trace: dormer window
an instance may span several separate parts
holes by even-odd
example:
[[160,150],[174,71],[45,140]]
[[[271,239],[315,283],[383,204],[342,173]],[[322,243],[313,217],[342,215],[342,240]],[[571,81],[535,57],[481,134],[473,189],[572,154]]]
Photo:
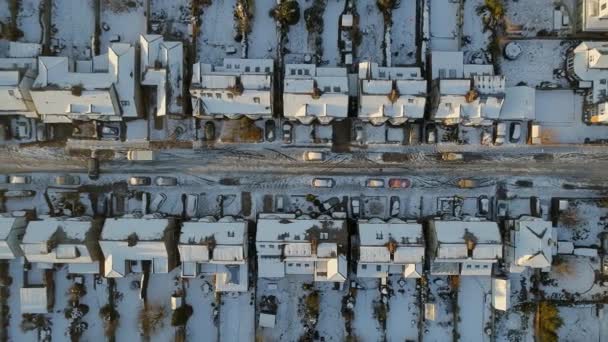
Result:
[[383,239],[383,235],[382,232],[377,232],[376,234],[376,238],[377,240],[381,240]]
[[296,70],[295,69],[291,69],[290,72],[291,75],[296,75]]
[[304,69],[304,75],[308,75],[306,76],[310,75],[310,71],[308,69]]
[[250,67],[248,66],[245,67],[245,72],[250,72]]
[[255,67],[255,72],[258,73],[259,73],[261,69],[260,69],[259,65],[258,67]]
[[333,92],[338,93],[341,91],[340,87],[338,86],[334,86],[333,88]]

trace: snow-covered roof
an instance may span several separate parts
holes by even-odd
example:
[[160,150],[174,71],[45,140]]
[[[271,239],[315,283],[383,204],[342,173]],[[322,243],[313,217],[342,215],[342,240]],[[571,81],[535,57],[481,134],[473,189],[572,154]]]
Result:
[[37,43],[33,43],[15,42],[11,41],[9,44],[9,58],[33,58],[37,57],[41,54],[42,50],[42,45]]
[[337,248],[337,244],[335,243],[327,243],[323,242],[325,243],[319,243],[317,247],[317,257],[320,258],[333,258],[337,256],[338,254]]
[[287,118],[300,121],[309,125],[314,119],[318,119],[321,123],[326,124],[336,118],[345,118],[348,113],[348,98],[349,90],[347,73],[345,68],[316,67],[310,64],[286,64],[283,98],[284,108],[284,114]]
[[556,234],[551,222],[540,219],[525,219],[515,221],[513,233],[514,255],[514,263],[519,266],[526,266],[534,268],[543,268],[550,267],[552,262],[552,253],[553,245],[557,243],[555,236]]
[[[608,62],[602,62],[607,60],[608,46],[605,42],[582,42],[573,50],[569,56],[567,64],[569,73],[574,77],[581,81],[591,82],[592,84],[590,104],[605,104],[608,98]],[[599,121],[607,121],[606,112]]]
[[192,83],[190,89],[192,97],[193,112],[195,116],[224,116],[230,118],[235,118],[244,115],[254,119],[272,115],[273,61],[262,59],[225,59],[223,66],[214,66],[209,64],[199,63],[194,64],[193,69]]
[[358,220],[358,226],[360,242],[362,246],[384,246],[392,239],[396,242],[398,246],[423,246],[424,244],[422,225],[417,223],[412,223],[394,219],[385,222],[381,220],[373,219],[371,220]]
[[218,221],[206,219],[201,219],[197,221],[189,221],[183,223],[179,240],[179,244],[205,244],[212,236],[216,245],[242,245],[245,241],[245,236],[247,229],[247,222],[226,217]]
[[358,78],[362,80],[365,79],[390,80],[422,80],[421,71],[419,67],[383,67],[374,62],[360,62],[358,70]]
[[12,217],[0,216],[0,259],[12,259],[21,254],[18,241],[18,236],[22,231],[25,224],[25,219],[21,217]]
[[333,258],[326,260],[317,261],[315,264],[315,281],[343,282],[347,280],[347,261],[345,255],[340,255],[336,258]]
[[433,50],[431,54],[431,71],[432,79],[436,79],[438,78],[443,79],[447,78],[454,79],[463,77],[464,70],[463,57],[463,52],[459,51],[445,51]]
[[108,70],[103,72],[72,72],[68,58],[43,56],[38,58],[38,74],[32,86],[31,94],[38,113],[45,116],[58,115],[69,119],[84,117],[100,119],[108,115],[115,118],[128,117],[137,117],[138,113],[137,108],[135,70],[135,50],[130,44],[114,43],[109,48],[107,56],[108,62]]
[[471,89],[471,79],[443,79],[439,81],[439,90],[441,95],[466,95]]
[[476,259],[493,259],[502,257],[502,242],[500,232],[496,222],[484,221],[450,221],[434,220],[431,225],[433,230],[434,237],[437,243],[436,257],[440,259],[460,259],[468,257],[468,245],[472,245],[473,249],[471,258]]
[[507,87],[505,90],[505,96],[503,104],[500,110],[499,118],[502,120],[535,120],[535,89],[527,86],[516,86],[514,87]]
[[61,239],[58,242],[59,244],[66,243],[72,244],[84,242],[87,234],[92,226],[91,221],[86,219],[64,219],[50,218],[50,217],[42,220],[34,221],[30,221],[26,228],[26,232],[22,241],[23,244],[38,244],[43,242],[45,243],[53,237]]
[[156,95],[156,105],[157,111],[156,115],[162,116],[168,113],[175,114],[182,114],[183,110],[181,100],[183,89],[183,43],[175,41],[165,41],[161,35],[140,35],[140,46],[141,50],[140,55],[141,62],[140,67],[140,79],[142,85],[154,86],[157,88]]
[[510,305],[510,298],[511,294],[510,287],[510,280],[505,278],[492,278],[492,307],[497,310],[505,311],[509,309]]
[[327,239],[319,238],[319,242],[333,242],[344,239],[346,235],[345,220],[320,217],[316,219],[305,217],[298,217],[292,216],[288,218],[284,217],[275,217],[261,216],[257,222],[256,242],[273,242],[290,243],[309,242],[313,233],[324,232],[328,233]]
[[576,8],[581,11],[580,15],[582,19],[581,27],[582,31],[591,32],[601,32],[608,31],[608,23],[606,19],[608,19],[608,14],[606,8],[602,9],[600,6],[601,0],[580,0],[580,5]]
[[163,241],[165,230],[169,228],[171,223],[168,219],[162,218],[150,218],[146,217],[138,218],[131,217],[127,218],[114,218],[106,219],[103,228],[101,236],[101,240],[116,241],[126,241],[133,232],[137,235],[138,241]]
[[258,256],[257,262],[258,270],[258,278],[280,278],[285,276],[285,265],[283,261],[278,257],[262,257]]
[[47,289],[46,287],[25,287],[20,289],[20,308],[22,314],[44,314],[48,312],[47,307],[48,304]]

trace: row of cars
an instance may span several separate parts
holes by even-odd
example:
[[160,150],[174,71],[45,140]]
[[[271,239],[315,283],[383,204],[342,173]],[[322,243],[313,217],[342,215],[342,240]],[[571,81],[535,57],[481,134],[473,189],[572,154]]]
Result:
[[[388,182],[389,188],[398,189],[409,188],[411,185],[411,180],[404,178],[391,178]],[[335,186],[335,180],[332,178],[313,178],[311,185],[316,188],[331,188]],[[385,180],[378,178],[370,178],[365,181],[365,186],[368,188],[385,188]]]

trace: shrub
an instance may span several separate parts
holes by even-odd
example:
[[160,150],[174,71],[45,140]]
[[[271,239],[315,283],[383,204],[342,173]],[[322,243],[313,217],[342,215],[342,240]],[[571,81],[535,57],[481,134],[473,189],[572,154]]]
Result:
[[114,334],[118,326],[120,315],[110,304],[107,304],[101,308],[99,312],[100,317],[104,320],[104,332],[106,337],[114,336]]
[[318,318],[320,310],[320,297],[318,291],[313,291],[307,296],[306,297],[304,302],[305,304],[306,312],[306,316],[307,316],[309,320],[316,320]]
[[78,300],[85,295],[86,295],[86,289],[84,285],[78,283],[74,283],[69,289],[68,293],[72,301],[76,301]]
[[166,316],[166,311],[164,306],[154,305],[146,305],[139,311],[139,327],[141,331],[145,337],[149,337],[159,329],[163,327],[163,321]]
[[174,326],[182,326],[186,325],[187,322],[193,312],[192,306],[186,304],[186,305],[180,307],[173,311],[172,317],[171,320],[171,325]]
[[291,25],[295,25],[300,19],[300,10],[298,2],[293,0],[286,0],[288,1],[283,1],[273,8],[270,12],[270,16],[274,18],[283,27]]
[[538,318],[538,329],[537,336],[539,337],[539,341],[548,342],[558,341],[557,331],[563,324],[563,320],[559,315],[559,311],[555,304],[545,301],[539,302],[539,307],[538,314],[540,315]]

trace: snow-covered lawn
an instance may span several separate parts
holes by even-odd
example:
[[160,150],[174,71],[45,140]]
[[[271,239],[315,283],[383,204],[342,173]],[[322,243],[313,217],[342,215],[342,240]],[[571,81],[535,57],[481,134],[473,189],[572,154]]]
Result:
[[53,29],[58,30],[52,34],[52,45],[60,47],[61,51],[57,54],[64,56],[81,59],[89,59],[92,57],[91,44],[95,29],[95,13],[93,0],[60,0],[52,2],[52,16],[51,20]]
[[180,272],[180,268],[175,268],[172,272],[164,274],[151,274],[147,290],[147,305],[154,305],[164,307],[166,314],[162,322],[159,326],[157,331],[151,336],[151,341],[156,341],[160,342],[173,340],[175,335],[174,329],[171,325],[171,316],[172,312],[171,307],[171,297],[177,290],[181,288],[181,282],[179,276]]
[[323,33],[323,60],[327,62],[329,66],[336,66],[340,61],[340,55],[338,49],[339,20],[342,12],[345,6],[345,0],[334,0],[330,1],[326,1],[326,7],[323,16],[323,22],[324,26]]
[[608,224],[606,218],[608,215],[608,208],[603,200],[593,200],[578,199],[569,201],[568,209],[558,216],[558,240],[573,241],[576,246],[599,246],[601,243],[599,234],[605,231]]
[[460,276],[458,300],[459,314],[458,333],[462,341],[490,341],[489,336],[485,334],[484,330],[491,325],[492,321],[491,294],[491,281],[490,277],[484,276]]
[[22,320],[20,292],[20,288],[22,288],[24,284],[24,259],[21,257],[10,261],[10,275],[12,279],[12,283],[10,287],[10,295],[8,302],[10,311],[9,328],[9,335],[8,333],[9,340],[16,341],[37,341],[37,330],[23,331],[20,327]]
[[18,16],[18,26],[21,31],[23,31],[24,36],[19,40],[21,41],[35,43],[42,43],[42,38],[41,13],[40,8],[41,4],[41,0],[20,0],[20,10]]
[[418,340],[419,334],[420,309],[418,301],[418,292],[416,279],[403,279],[397,276],[392,276],[390,280],[392,284],[390,288],[394,291],[389,300],[389,311],[387,319],[387,340],[392,341]]
[[150,0],[151,15],[150,20],[159,22],[159,34],[166,34],[172,37],[184,39],[188,39],[188,24],[192,15],[191,7],[190,5],[191,1],[187,0]]
[[255,298],[254,291],[250,291],[243,293],[225,293],[221,295],[221,307],[219,311],[220,326],[219,331],[220,340],[228,342],[252,341],[255,331]]
[[[221,65],[224,57],[235,57],[237,58],[241,56],[241,43],[234,41],[234,7],[237,0],[213,0],[211,4],[203,9],[203,14],[201,17],[201,25],[198,35],[197,50],[198,61],[209,63],[216,65]],[[234,47],[237,51],[234,55],[228,56],[225,49],[229,47]],[[255,23],[257,18],[253,18]]]
[[560,341],[603,341],[606,336],[600,335],[601,322],[598,318],[598,310],[596,305],[581,305],[572,307],[566,306],[559,306],[559,315],[563,321],[563,325],[558,331],[558,337]]
[[255,0],[253,24],[252,25],[252,31],[248,37],[248,58],[276,58],[276,50],[278,42],[278,31],[274,19],[269,16],[269,12],[276,4],[276,0]]
[[[257,336],[261,336],[263,341],[277,341],[281,340],[290,341],[297,341],[305,332],[305,328],[303,324],[303,311],[300,307],[300,303],[303,299],[307,291],[304,288],[304,284],[312,284],[312,277],[308,276],[297,276],[292,275],[278,280],[258,279],[257,284],[257,305],[259,306],[264,297],[274,296],[278,306],[276,316],[276,324],[274,328],[264,328],[258,327]],[[272,289],[273,285],[268,284],[276,284],[276,290]],[[255,311],[259,313],[259,309]]]
[[[314,54],[314,45],[312,50],[309,45],[308,38],[308,31],[306,30],[306,26],[304,18],[304,11],[312,5],[312,1],[302,0],[298,0],[300,8],[300,20],[295,25],[289,26],[289,29],[285,46],[287,52],[284,59],[286,63],[304,63],[304,58],[306,54]],[[252,45],[257,43],[252,41]]]
[[126,341],[137,341],[141,339],[140,334],[138,317],[141,309],[143,306],[143,300],[140,299],[140,289],[138,288],[131,287],[132,281],[141,281],[141,274],[129,274],[123,278],[115,278],[116,288],[116,292],[115,307],[120,315],[119,323],[115,335],[117,340]]
[[392,15],[391,43],[392,65],[405,65],[414,64],[416,61],[416,53],[417,49],[416,42],[416,0],[401,0],[399,7],[393,10]]
[[458,24],[459,20],[458,16],[460,15],[459,4],[450,0],[428,0],[430,3],[430,48],[434,50],[453,51],[457,51],[460,45],[459,41],[460,37]]
[[377,6],[375,0],[360,0],[362,1],[357,1],[356,6],[359,17],[359,28],[362,34],[362,38],[361,43],[356,50],[358,59],[360,61],[370,61],[382,64],[383,58],[382,44],[384,37],[384,21],[382,15]]
[[556,265],[547,275],[547,279],[541,282],[541,287],[547,298],[554,299],[566,300],[574,298],[576,300],[597,300],[608,294],[605,287],[596,282],[596,274],[601,273],[601,267],[599,258],[592,258],[579,256],[561,255],[553,260]]
[[218,341],[218,328],[214,321],[215,299],[215,295],[212,287],[213,279],[206,279],[194,278],[185,280],[186,303],[193,307],[193,314],[188,321],[186,329],[188,340],[195,341],[210,341],[208,342]]
[[[123,1],[113,0],[101,0],[101,22],[100,53],[106,53],[112,39],[120,38],[120,42],[134,44],[139,41],[140,34],[147,34],[147,17],[145,14],[144,0]],[[129,6],[133,3],[134,7]]]
[[67,278],[68,273],[67,270],[67,265],[59,269],[55,269],[54,275],[55,295],[55,300],[53,310],[49,315],[52,326],[52,340],[59,341],[69,339],[68,330],[69,322],[65,317],[64,311],[68,305],[69,296],[68,295],[68,290],[72,284],[72,281]]
[[553,82],[564,87],[568,87],[567,81],[563,78],[556,78],[553,73],[555,69],[563,70],[566,57],[565,53],[569,44],[559,40],[548,40],[537,39],[533,40],[518,40],[517,43],[522,47],[522,53],[516,60],[512,61],[501,58],[499,62],[502,70],[502,74],[506,76],[506,86],[514,86],[521,82],[523,82],[532,87],[539,86],[541,82],[546,81]]
[[[508,23],[515,25],[522,25],[522,36],[536,36],[542,30],[549,32],[553,31],[554,27],[554,10],[556,2],[552,0],[536,0],[534,1],[509,1],[506,5],[506,19]],[[571,25],[576,21],[577,9],[575,0],[559,1],[559,4],[566,6],[566,10],[571,15],[569,17]]]
[[335,290],[332,283],[317,283],[314,287],[320,291],[320,312],[318,322],[316,328],[320,336],[324,337],[326,341],[344,341],[345,335],[345,325],[341,310],[343,297],[347,294],[345,290]]
[[427,302],[434,306],[434,317],[425,312],[426,319],[423,325],[423,339],[426,341],[449,341],[453,339],[454,331],[454,318],[453,305],[451,296],[452,290],[447,276],[433,276],[428,278],[429,296]]
[[355,303],[354,312],[353,333],[360,341],[379,341],[383,340],[385,336],[385,332],[376,317],[375,312],[375,307],[378,305],[382,305],[378,279],[358,279],[357,281],[362,288],[358,288]]
[[104,279],[99,283],[95,281],[95,275],[88,274],[83,276],[85,281],[86,293],[87,294],[80,299],[80,303],[87,305],[89,308],[89,313],[84,316],[82,320],[88,324],[88,328],[83,334],[82,339],[85,340],[92,341],[98,339],[104,335],[104,326],[103,322],[100,318],[99,313],[100,308],[108,303],[107,281]]
[[[476,8],[484,4],[484,0],[469,0],[464,2],[464,11],[463,34],[468,39],[470,39],[470,43],[463,46],[463,51],[468,52],[477,52],[481,50],[486,50],[491,33],[489,30],[483,33],[484,27],[482,17],[476,13]],[[469,63],[470,61],[464,61]]]

